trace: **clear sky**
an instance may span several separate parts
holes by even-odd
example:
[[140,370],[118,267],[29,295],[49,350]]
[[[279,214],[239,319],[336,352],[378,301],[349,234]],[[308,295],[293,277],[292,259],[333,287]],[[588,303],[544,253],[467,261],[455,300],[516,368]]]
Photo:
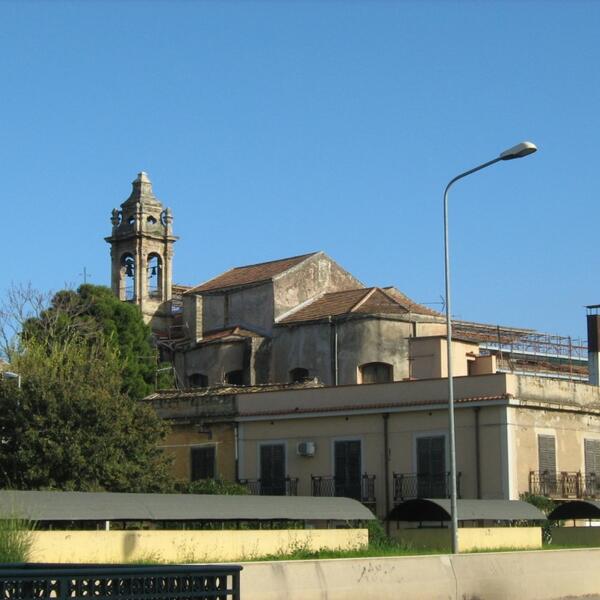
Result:
[[80,284],[85,265],[93,283],[109,284],[109,248],[102,238],[110,233],[110,211],[126,199],[137,171],[147,170],[159,198],[173,210],[176,236],[174,270],[177,283],[196,284],[233,267],[322,249],[367,285],[394,285],[419,302],[439,302],[443,290],[442,193],[448,179],[526,138],[535,142],[541,151],[525,159],[498,164],[457,184],[450,195],[454,315],[460,318],[585,337],[585,304],[600,303],[598,271],[600,96],[600,2],[306,1],[117,1],[80,2],[0,1],[0,151],[3,261],[0,288],[28,280],[41,290]]

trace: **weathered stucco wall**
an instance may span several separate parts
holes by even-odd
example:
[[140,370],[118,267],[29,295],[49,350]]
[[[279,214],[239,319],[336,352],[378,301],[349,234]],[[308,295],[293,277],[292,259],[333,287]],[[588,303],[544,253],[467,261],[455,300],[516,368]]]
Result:
[[578,472],[585,473],[585,461],[584,444],[585,440],[600,440],[600,415],[551,410],[533,407],[529,409],[524,406],[510,409],[511,437],[514,445],[513,470],[516,478],[515,485],[520,493],[529,490],[529,471],[539,471],[538,435],[551,435],[555,437],[556,459],[557,472]]
[[409,377],[408,340],[411,329],[410,323],[399,321],[374,318],[354,319],[341,322],[337,325],[338,337],[338,351],[339,381],[341,385],[359,383],[358,374],[360,365],[375,362],[391,364],[393,368],[393,379],[398,381]]
[[[184,360],[185,365],[184,370],[186,381],[192,374],[201,373],[207,376],[209,385],[223,383],[225,374],[232,371],[245,369],[249,372],[250,352],[248,345],[244,340],[238,342],[207,344],[202,345],[186,352]],[[247,384],[251,383],[248,378]]]
[[274,290],[274,314],[275,320],[302,303],[321,294],[336,291],[355,289],[364,287],[360,282],[321,251],[303,262],[274,278],[273,282]]
[[233,424],[197,423],[192,422],[185,425],[174,425],[161,447],[168,455],[173,457],[172,472],[177,481],[191,481],[191,452],[193,448],[210,446],[215,447],[215,477],[230,481],[235,481],[235,444]]
[[[267,417],[259,421],[247,421],[239,424],[240,476],[246,478],[260,478],[260,445],[264,443],[284,443],[286,452],[286,475],[299,478],[298,491],[299,495],[311,495],[311,475],[328,477],[334,474],[334,444],[336,440],[361,440],[361,472],[375,476],[376,511],[379,517],[386,516],[385,489],[386,469],[384,435],[385,411],[381,410],[374,414],[359,414],[299,415],[274,419]],[[390,413],[388,419],[389,462],[387,475],[389,482],[389,507],[393,507],[393,473],[414,474],[417,470],[416,441],[423,436],[441,435],[446,437],[446,469],[449,470],[448,437],[448,418],[446,409],[432,408],[427,410]],[[479,415],[480,477],[481,498],[505,498],[502,436],[505,407],[501,406],[481,407]],[[460,484],[461,496],[465,498],[477,498],[477,477],[475,413],[473,408],[463,406],[456,409],[457,448],[457,469],[461,474]],[[313,457],[298,456],[297,445],[303,441],[315,442],[316,451]],[[360,386],[365,400],[380,386],[376,385]],[[305,396],[308,401],[311,390],[306,390]]]
[[271,372],[271,379],[275,382],[290,382],[290,371],[295,368],[308,368],[310,378],[316,377],[326,385],[332,385],[331,342],[331,326],[327,323],[315,323],[297,327],[276,327],[273,334],[271,360],[272,367]]
[[364,529],[313,529],[309,530],[226,530],[222,531],[160,530],[112,531],[38,531],[33,533],[32,561],[50,563],[110,563],[133,562],[141,560],[153,560],[175,562],[209,562],[251,560],[267,555],[291,551],[299,547],[305,547],[310,550],[327,549],[350,549],[359,548],[368,544],[368,531]]
[[270,281],[263,284],[239,288],[221,293],[209,293],[203,294],[203,328],[205,332],[238,325],[266,334],[270,334],[273,323],[273,287]]

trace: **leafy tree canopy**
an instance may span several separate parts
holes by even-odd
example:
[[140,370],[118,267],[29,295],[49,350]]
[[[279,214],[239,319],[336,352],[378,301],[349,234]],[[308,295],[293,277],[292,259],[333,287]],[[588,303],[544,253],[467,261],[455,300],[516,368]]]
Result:
[[172,489],[168,460],[160,448],[166,432],[165,426],[150,406],[136,400],[149,385],[144,378],[154,369],[137,368],[133,357],[139,352],[151,350],[146,329],[136,308],[118,301],[116,307],[102,287],[83,286],[76,292],[60,292],[53,297],[49,307],[26,319],[17,343],[10,346],[10,368],[21,375],[22,386],[19,390],[15,380],[0,380],[0,482],[1,486],[23,489],[102,490],[119,492],[168,491]]
[[35,317],[29,319],[24,323],[23,331],[26,338],[33,336],[42,340],[49,337],[66,336],[74,329],[85,333],[89,339],[95,340],[100,335],[117,349],[122,368],[122,391],[133,398],[141,398],[153,392],[157,367],[157,351],[152,345],[150,328],[144,323],[138,306],[120,301],[108,287],[85,284],[79,287],[77,291],[63,290],[54,295],[48,308]]

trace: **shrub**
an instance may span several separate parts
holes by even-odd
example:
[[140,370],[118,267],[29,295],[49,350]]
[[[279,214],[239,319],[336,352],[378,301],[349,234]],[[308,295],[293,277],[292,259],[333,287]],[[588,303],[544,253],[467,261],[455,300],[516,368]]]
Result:
[[0,563],[20,563],[29,561],[33,542],[33,532],[35,528],[35,524],[29,520],[10,515],[9,517],[0,519]]

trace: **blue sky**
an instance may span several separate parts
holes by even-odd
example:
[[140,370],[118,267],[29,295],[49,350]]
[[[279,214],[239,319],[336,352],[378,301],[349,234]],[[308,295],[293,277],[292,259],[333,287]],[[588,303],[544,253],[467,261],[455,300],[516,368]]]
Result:
[[600,131],[600,2],[394,2],[390,1],[170,2],[133,0],[128,2],[0,2],[1,137],[0,152],[4,260],[0,288],[28,280],[41,290],[80,284],[84,265],[95,283],[108,284],[110,211],[126,199],[137,171],[148,171],[157,196],[174,211],[174,232],[180,236],[173,261],[176,282],[196,285],[228,268],[322,249],[367,285],[395,285],[420,303],[437,302],[443,293],[442,193],[448,179],[526,138],[537,143],[541,151],[523,160],[500,163],[457,184],[450,195],[454,314],[459,318],[533,328],[564,335],[585,337],[584,304],[600,303],[598,273],[598,142]]

